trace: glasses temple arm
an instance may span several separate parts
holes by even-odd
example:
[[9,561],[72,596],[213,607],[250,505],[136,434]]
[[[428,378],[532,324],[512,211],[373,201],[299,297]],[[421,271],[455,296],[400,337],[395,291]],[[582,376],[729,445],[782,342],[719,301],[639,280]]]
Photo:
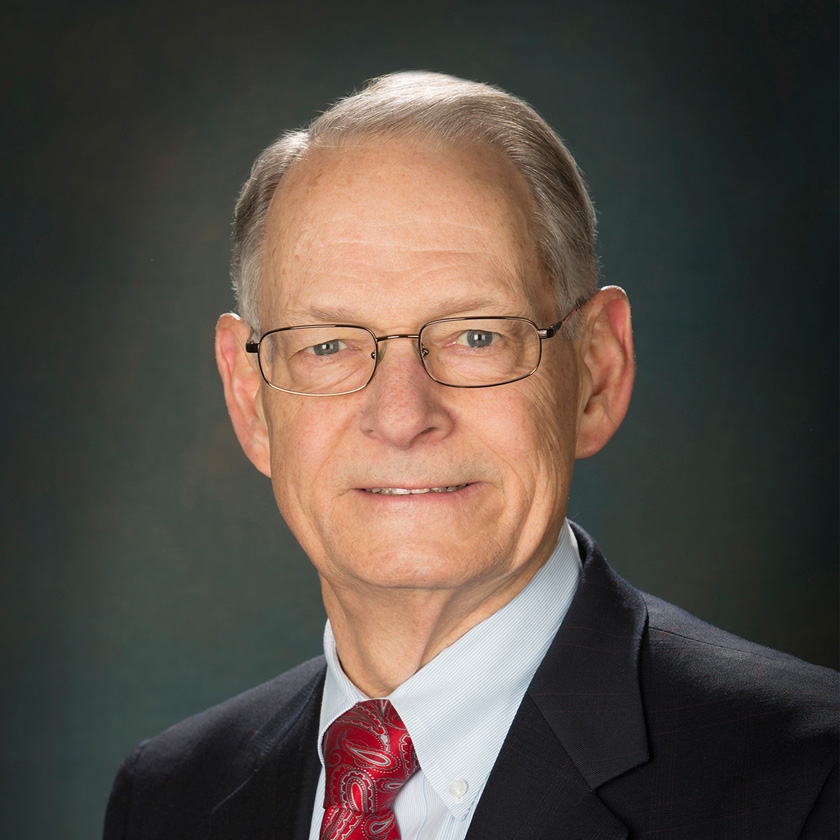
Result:
[[589,301],[578,301],[570,311],[556,323],[544,329],[538,330],[541,339],[551,338],[558,333],[572,316],[582,309],[582,307]]

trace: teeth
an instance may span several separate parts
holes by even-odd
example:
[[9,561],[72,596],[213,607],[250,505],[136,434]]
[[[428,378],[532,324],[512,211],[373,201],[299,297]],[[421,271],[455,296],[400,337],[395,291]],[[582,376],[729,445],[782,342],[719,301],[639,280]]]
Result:
[[366,492],[387,495],[415,495],[429,493],[444,493],[459,490],[467,486],[466,482],[465,484],[441,487],[436,487],[416,489],[410,489],[393,487],[377,488],[371,488],[366,490]]

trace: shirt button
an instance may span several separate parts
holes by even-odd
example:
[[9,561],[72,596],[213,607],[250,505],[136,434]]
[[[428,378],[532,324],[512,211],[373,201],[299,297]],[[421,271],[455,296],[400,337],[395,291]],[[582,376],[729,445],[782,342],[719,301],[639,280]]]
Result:
[[462,779],[456,779],[449,784],[449,791],[452,796],[456,798],[456,802],[460,800],[468,790],[468,785],[466,781]]

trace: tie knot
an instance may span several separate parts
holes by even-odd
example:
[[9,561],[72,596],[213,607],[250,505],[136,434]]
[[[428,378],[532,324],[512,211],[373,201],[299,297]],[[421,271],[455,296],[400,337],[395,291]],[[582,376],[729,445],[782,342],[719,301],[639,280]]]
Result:
[[[411,739],[403,722],[388,700],[370,700],[356,704],[331,724],[324,736],[323,748],[326,776],[325,819],[321,837],[342,836],[356,837],[353,833],[323,833],[330,822],[337,829],[336,823],[371,822],[381,831],[387,822],[391,832],[396,832],[391,805],[401,787],[419,767]],[[399,837],[387,830],[374,836]]]

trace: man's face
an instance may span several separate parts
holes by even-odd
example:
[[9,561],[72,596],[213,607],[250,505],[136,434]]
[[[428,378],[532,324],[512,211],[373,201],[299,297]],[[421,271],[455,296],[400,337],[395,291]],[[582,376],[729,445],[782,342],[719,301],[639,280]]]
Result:
[[[414,340],[391,340],[381,346],[385,354],[371,383],[358,393],[327,397],[297,396],[263,387],[259,398],[270,441],[272,484],[281,513],[328,585],[341,588],[369,584],[386,587],[446,589],[475,585],[501,589],[530,576],[549,555],[567,506],[579,409],[578,361],[574,349],[560,336],[544,343],[542,364],[535,376],[493,388],[459,389],[437,384],[423,371]],[[453,316],[512,315],[529,317],[542,327],[559,319],[538,262],[529,225],[528,197],[520,176],[494,152],[481,147],[441,150],[394,140],[316,153],[286,174],[267,220],[262,328],[323,323],[350,323],[369,327],[378,335],[416,333],[426,321]],[[370,492],[377,489],[451,488],[455,491],[400,495]]]

